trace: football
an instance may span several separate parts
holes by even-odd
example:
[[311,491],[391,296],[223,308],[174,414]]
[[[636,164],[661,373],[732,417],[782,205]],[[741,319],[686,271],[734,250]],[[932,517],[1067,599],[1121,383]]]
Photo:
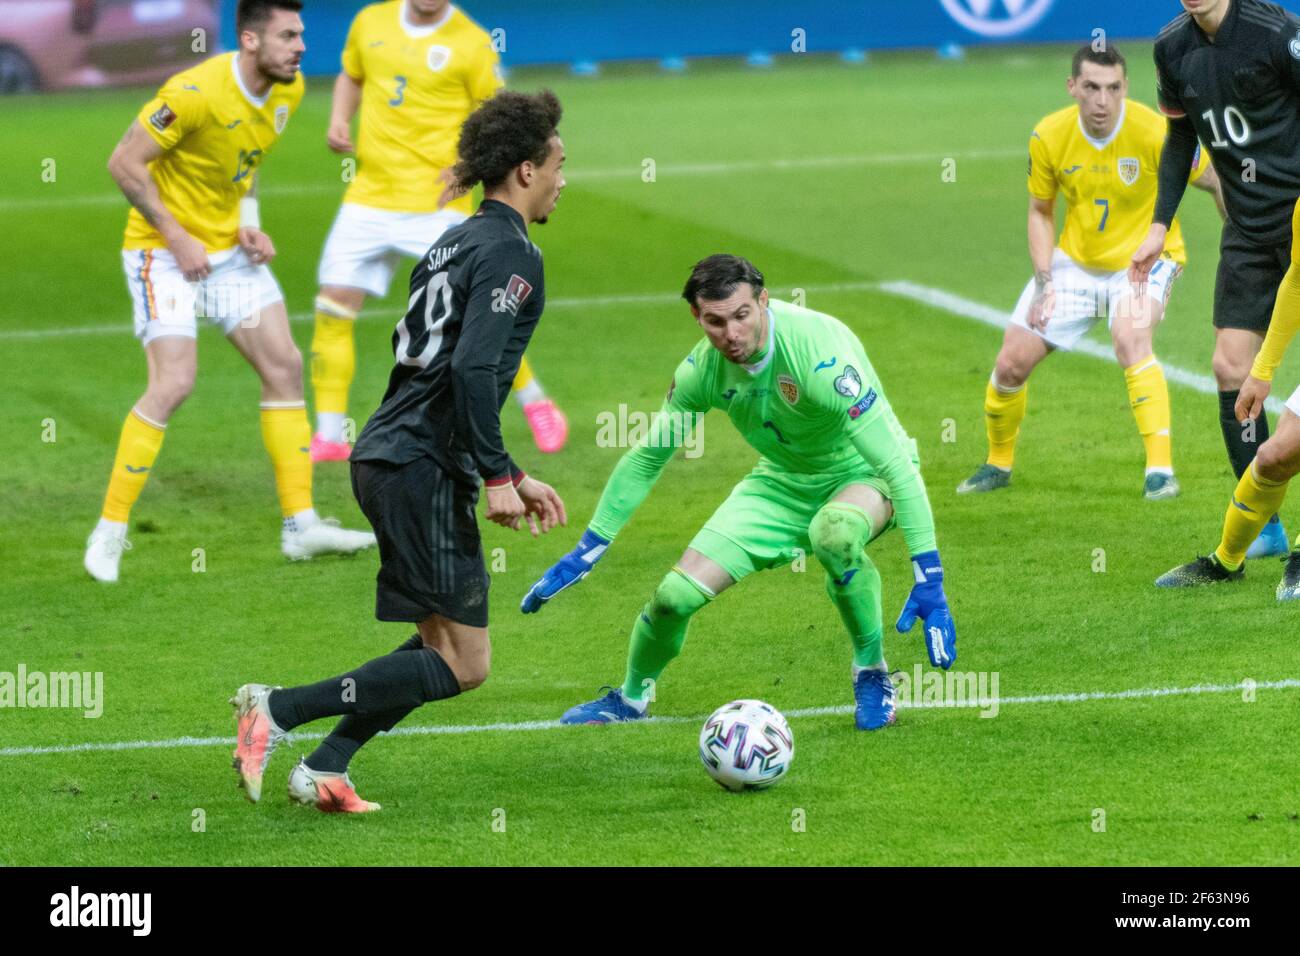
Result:
[[706,721],[700,733],[699,744],[700,757],[708,773],[718,784],[731,791],[771,787],[786,775],[794,755],[793,735],[786,719],[778,710],[763,701],[744,699],[732,701],[718,708]]

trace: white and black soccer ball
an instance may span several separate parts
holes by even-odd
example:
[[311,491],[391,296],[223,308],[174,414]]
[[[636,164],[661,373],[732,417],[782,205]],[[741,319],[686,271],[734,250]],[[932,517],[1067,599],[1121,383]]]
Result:
[[760,700],[741,699],[733,701],[718,708],[706,721],[700,733],[699,744],[700,757],[709,775],[724,788],[733,791],[770,787],[786,775],[794,755],[794,745],[792,732],[784,716],[772,706]]

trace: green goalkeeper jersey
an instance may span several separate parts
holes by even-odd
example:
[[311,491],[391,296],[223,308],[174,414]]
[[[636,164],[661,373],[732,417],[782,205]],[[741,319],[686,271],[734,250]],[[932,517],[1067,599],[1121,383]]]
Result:
[[642,442],[624,455],[610,476],[589,528],[611,541],[642,502],[675,450],[684,443],[699,417],[713,409],[723,410],[745,439],[761,456],[755,471],[809,476],[811,484],[824,489],[827,477],[843,475],[846,482],[864,474],[884,480],[911,555],[936,549],[932,514],[918,467],[916,446],[897,419],[857,336],[837,318],[771,299],[768,343],[751,365],[732,364],[703,338],[677,369],[663,405]]

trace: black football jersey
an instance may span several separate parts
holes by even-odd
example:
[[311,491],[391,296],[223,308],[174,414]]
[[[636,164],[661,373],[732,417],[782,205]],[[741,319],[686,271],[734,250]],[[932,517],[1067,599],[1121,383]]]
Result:
[[443,233],[411,272],[408,311],[398,323],[392,339],[395,363],[383,401],[359,435],[350,458],[404,464],[425,455],[439,462],[454,478],[467,482],[503,483],[520,472],[503,445],[499,416],[545,303],[542,252],[529,240],[525,221],[510,205],[485,199],[473,217]]
[[1300,194],[1300,18],[1275,4],[1256,0],[1234,0],[1212,41],[1186,11],[1161,30],[1155,45],[1159,108],[1172,118],[1186,117],[1209,152],[1223,185],[1225,202],[1231,220],[1249,239],[1262,243],[1282,240],[1290,235],[1292,211]]

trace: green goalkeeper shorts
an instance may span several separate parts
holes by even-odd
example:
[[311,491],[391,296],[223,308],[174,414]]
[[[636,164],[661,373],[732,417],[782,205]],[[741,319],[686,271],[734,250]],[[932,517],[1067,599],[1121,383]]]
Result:
[[[819,475],[798,474],[759,469],[743,478],[695,536],[689,547],[718,564],[737,582],[755,571],[784,566],[811,552],[809,528],[816,513],[841,490],[850,484],[864,484],[876,489],[888,500],[890,493],[885,480],[868,472]],[[896,519],[892,516],[883,528],[873,529],[873,538],[893,527]]]

